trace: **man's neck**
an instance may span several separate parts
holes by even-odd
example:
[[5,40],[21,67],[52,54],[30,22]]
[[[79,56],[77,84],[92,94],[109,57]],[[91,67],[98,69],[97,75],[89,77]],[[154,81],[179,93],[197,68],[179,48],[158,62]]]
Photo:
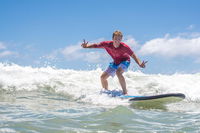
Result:
[[121,45],[120,44],[114,45],[114,42],[113,45],[116,49],[117,48]]

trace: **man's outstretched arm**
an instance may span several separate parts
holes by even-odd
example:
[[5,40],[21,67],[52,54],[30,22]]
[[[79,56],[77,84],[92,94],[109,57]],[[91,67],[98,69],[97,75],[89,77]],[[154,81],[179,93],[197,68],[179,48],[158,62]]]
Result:
[[141,68],[145,68],[146,64],[148,61],[145,61],[141,62],[139,58],[133,53],[131,56],[135,61]]

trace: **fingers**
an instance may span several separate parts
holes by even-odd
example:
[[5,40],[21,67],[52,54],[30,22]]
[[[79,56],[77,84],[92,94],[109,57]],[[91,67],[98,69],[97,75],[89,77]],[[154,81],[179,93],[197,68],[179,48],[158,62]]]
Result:
[[143,61],[145,65],[148,61]]
[[147,62],[149,61],[143,61],[143,66],[145,67]]
[[84,38],[83,40],[83,44],[88,44],[88,40],[87,43]]
[[149,61],[143,61],[141,65],[139,65],[143,68],[147,67],[146,66],[145,64]]
[[85,39],[83,39],[83,43],[80,45],[84,48],[86,48],[88,43],[88,40],[86,43]]

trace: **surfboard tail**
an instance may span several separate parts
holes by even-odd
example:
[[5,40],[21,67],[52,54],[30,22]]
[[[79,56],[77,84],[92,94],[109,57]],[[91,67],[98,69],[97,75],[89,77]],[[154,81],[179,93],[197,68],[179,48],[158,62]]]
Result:
[[185,97],[185,95],[181,93],[171,93],[167,94],[163,94],[151,96],[149,96],[135,97],[128,100],[131,101],[135,101],[150,100],[156,99],[167,98],[177,98],[184,99]]

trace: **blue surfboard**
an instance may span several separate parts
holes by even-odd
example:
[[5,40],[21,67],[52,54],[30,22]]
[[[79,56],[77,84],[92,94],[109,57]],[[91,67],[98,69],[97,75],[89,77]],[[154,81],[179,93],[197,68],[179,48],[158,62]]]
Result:
[[156,109],[167,110],[167,107],[164,105],[177,102],[182,101],[185,97],[185,95],[181,93],[173,93],[163,94],[148,96],[139,96],[125,95],[124,96],[122,91],[112,90],[105,90],[100,92],[101,94],[105,94],[111,97],[116,97],[124,99],[128,99],[130,102],[131,103],[130,106],[134,108],[141,109]]
[[166,100],[164,99],[168,100],[169,98],[169,101],[179,101],[185,98],[185,95],[181,93],[173,93],[163,94],[148,96],[137,96],[127,95],[123,95],[123,92],[122,91],[114,90],[104,90],[99,93],[101,94],[106,94],[111,97],[118,97],[126,99],[129,99],[129,101],[143,101],[160,99],[164,100],[162,99]]

